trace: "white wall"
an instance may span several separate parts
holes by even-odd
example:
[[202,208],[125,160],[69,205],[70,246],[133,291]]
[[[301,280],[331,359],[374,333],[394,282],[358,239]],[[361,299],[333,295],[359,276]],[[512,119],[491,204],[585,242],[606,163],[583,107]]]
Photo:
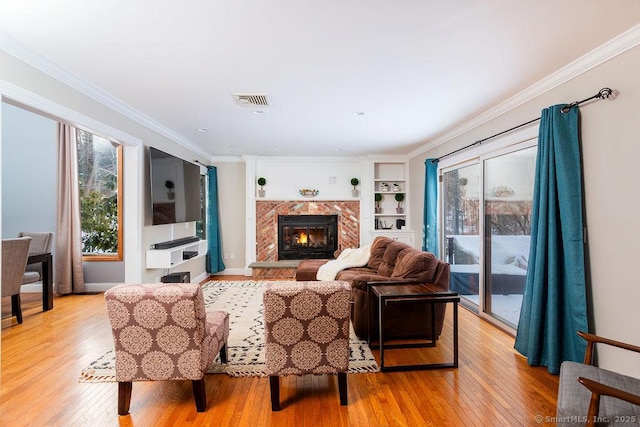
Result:
[[352,200],[352,187],[350,183],[351,178],[356,177],[362,184],[363,179],[362,172],[362,159],[345,157],[340,158],[268,157],[258,157],[256,161],[256,179],[263,176],[267,181],[265,199],[276,200],[296,200],[304,198],[298,192],[302,188],[319,190],[319,194],[313,199],[317,200]]
[[2,231],[5,238],[16,237],[20,231],[46,232],[44,231],[56,232],[56,175],[57,171],[56,160],[56,122],[47,118],[6,103],[2,107],[2,172],[3,177],[2,194],[3,203],[2,220]]
[[246,219],[245,212],[246,208],[245,187],[245,163],[240,161],[234,162],[213,162],[217,169],[218,183],[219,205],[223,259],[226,269],[220,274],[243,274],[245,263],[245,246],[246,236],[245,223]]
[[[424,191],[424,159],[436,157],[539,116],[542,108],[585,98],[594,94],[602,87],[609,87],[620,92],[615,100],[598,101],[581,106],[581,123],[585,187],[586,221],[588,229],[588,257],[590,274],[589,289],[589,314],[594,333],[634,344],[640,344],[640,311],[637,306],[640,299],[640,218],[640,194],[637,190],[637,171],[640,154],[640,78],[640,47],[636,47],[584,73],[483,125],[476,127],[438,147],[415,156],[410,161],[412,192],[416,198]],[[640,358],[629,353],[603,347],[598,356],[602,367],[640,377]],[[422,206],[413,203],[413,228],[421,230]]]

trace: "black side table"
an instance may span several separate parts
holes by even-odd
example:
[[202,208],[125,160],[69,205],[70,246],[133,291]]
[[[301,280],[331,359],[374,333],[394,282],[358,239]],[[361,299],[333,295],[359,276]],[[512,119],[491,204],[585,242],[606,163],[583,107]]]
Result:
[[[455,292],[439,292],[429,285],[423,284],[400,284],[388,285],[381,284],[369,286],[369,303],[373,302],[371,296],[377,298],[380,359],[380,368],[382,372],[452,368],[458,368],[458,304],[460,300],[459,294]],[[415,343],[386,345],[387,348],[435,347],[435,305],[451,303],[453,307],[453,361],[449,363],[437,363],[410,365],[384,366],[384,352],[385,348],[384,339],[384,307],[389,304],[414,304],[412,303],[431,304],[432,341],[427,343]],[[370,329],[372,325],[371,312],[369,312],[368,324]],[[371,347],[371,339],[369,335],[369,344]]]

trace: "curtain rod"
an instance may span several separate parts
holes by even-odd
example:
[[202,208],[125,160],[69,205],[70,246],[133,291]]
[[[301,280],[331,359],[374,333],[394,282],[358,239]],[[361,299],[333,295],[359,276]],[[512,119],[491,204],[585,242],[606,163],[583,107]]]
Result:
[[[441,159],[452,155],[459,152],[480,144],[486,141],[530,124],[539,121],[541,116],[493,135],[480,140],[478,140],[473,143],[432,160],[431,162],[439,161]],[[584,99],[580,101],[576,101],[566,105],[561,110],[562,113],[567,113],[574,107],[588,101],[595,99],[606,99],[613,94],[612,89],[604,87],[598,93],[590,97]]]

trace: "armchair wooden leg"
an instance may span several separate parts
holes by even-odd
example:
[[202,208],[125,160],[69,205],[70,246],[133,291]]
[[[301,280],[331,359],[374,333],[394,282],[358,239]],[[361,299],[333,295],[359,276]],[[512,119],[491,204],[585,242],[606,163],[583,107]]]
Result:
[[17,323],[20,324],[23,322],[21,307],[21,303],[20,296],[19,294],[15,295],[11,295],[11,301],[12,315],[16,316]]
[[342,373],[338,373],[338,383],[340,399],[340,403],[343,407],[347,405],[347,373],[343,372]]
[[271,403],[272,407],[272,411],[280,411],[280,407],[279,384],[279,376],[269,376],[270,383]]
[[198,380],[193,380],[192,382],[193,392],[197,410],[197,412],[205,412],[207,404],[206,401],[206,392],[204,378]]
[[220,357],[221,363],[227,363],[228,360],[227,347],[225,343],[221,348],[220,351]]
[[118,415],[126,415],[129,413],[130,403],[132,391],[132,382],[118,382]]

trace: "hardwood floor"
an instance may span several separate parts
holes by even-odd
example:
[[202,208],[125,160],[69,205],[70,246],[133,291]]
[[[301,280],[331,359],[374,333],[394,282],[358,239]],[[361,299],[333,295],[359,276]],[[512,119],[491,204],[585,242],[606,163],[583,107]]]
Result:
[[[545,368],[528,367],[525,359],[513,351],[513,338],[464,309],[459,309],[459,368],[442,370],[355,374],[348,375],[348,406],[340,406],[336,376],[294,376],[281,379],[281,412],[271,412],[268,378],[234,378],[224,375],[207,375],[206,382],[208,409],[203,413],[196,413],[190,382],[174,381],[134,383],[130,416],[117,416],[117,385],[113,383],[81,383],[77,380],[82,369],[113,345],[102,294],[55,297],[54,310],[42,312],[39,294],[23,294],[24,324],[18,325],[10,316],[10,298],[3,298],[0,400],[0,426],[171,426],[175,425],[214,426],[403,426],[538,425],[535,416],[554,417],[559,377],[548,374]],[[386,363],[402,363],[431,359],[435,353],[443,357],[450,355],[451,308],[438,348],[384,351]]]

